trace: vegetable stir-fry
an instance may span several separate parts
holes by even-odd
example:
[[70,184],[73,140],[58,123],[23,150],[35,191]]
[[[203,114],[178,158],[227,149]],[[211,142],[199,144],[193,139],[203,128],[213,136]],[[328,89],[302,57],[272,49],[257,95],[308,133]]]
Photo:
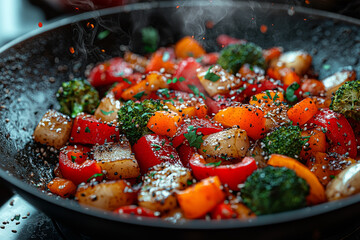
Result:
[[[277,46],[265,50],[254,43],[221,34],[217,39],[221,51],[208,53],[197,40],[188,36],[181,39],[172,46],[158,48],[157,42],[146,48],[145,56],[128,51],[123,55],[98,64],[91,71],[86,79],[76,79],[63,83],[56,95],[61,108],[48,110],[34,131],[34,141],[58,148],[59,156],[54,178],[47,186],[50,192],[65,198],[72,198],[82,205],[111,211],[115,214],[131,214],[174,221],[189,219],[244,219],[302,208],[347,197],[360,192],[360,168],[357,151],[360,138],[359,105],[360,87],[354,70],[342,70],[324,79],[318,79],[312,66],[312,56],[303,50],[287,51]],[[102,97],[99,88],[108,90]]]

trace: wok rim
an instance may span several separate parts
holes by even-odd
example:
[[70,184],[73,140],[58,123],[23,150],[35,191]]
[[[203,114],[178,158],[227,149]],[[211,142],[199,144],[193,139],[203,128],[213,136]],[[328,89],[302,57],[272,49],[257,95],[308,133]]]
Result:
[[[120,216],[107,212],[96,209],[85,208],[79,205],[69,204],[67,200],[61,199],[42,193],[37,189],[29,184],[11,175],[4,169],[0,168],[0,178],[10,184],[12,188],[20,189],[20,195],[22,195],[21,191],[31,195],[33,197],[49,203],[58,207],[62,207],[80,214],[84,214],[93,217],[114,222],[144,226],[174,229],[185,229],[206,230],[213,229],[215,230],[228,229],[253,228],[262,226],[266,226],[305,219],[328,213],[360,203],[360,194],[345,199],[324,203],[317,205],[296,210],[279,213],[275,214],[259,216],[254,219],[243,221],[237,219],[233,219],[218,221],[194,220],[188,221],[184,224],[174,224],[161,219],[147,218],[141,218],[141,220],[134,216]],[[165,8],[177,6],[176,2],[155,2],[137,3],[88,12],[51,21],[41,28],[34,30],[19,37],[0,47],[0,54],[26,41],[31,41],[32,38],[39,37],[44,33],[52,31],[70,24],[96,17],[131,11],[144,10],[150,10],[156,8]],[[335,20],[353,25],[360,26],[360,20],[340,14],[314,9],[284,4],[278,4],[257,2],[255,6],[253,1],[241,1],[237,2],[227,1],[212,2],[213,5],[226,6],[251,6],[254,8],[261,8],[265,7],[274,11],[283,11],[288,10],[290,6],[294,9],[295,13],[304,14],[324,18],[328,20]],[[202,1],[190,1],[181,4],[181,7],[191,7],[208,6],[210,2],[201,0]]]

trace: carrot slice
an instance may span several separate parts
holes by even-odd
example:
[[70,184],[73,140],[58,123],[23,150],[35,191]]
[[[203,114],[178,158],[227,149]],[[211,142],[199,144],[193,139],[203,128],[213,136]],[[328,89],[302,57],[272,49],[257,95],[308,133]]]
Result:
[[158,51],[154,53],[149,62],[145,70],[147,73],[153,71],[159,71],[163,68],[167,74],[168,73],[173,74],[175,71],[175,65],[172,61],[168,60],[164,61],[163,53],[160,51]]
[[295,125],[302,125],[306,123],[309,120],[317,113],[318,109],[316,103],[316,101],[311,98],[308,97],[297,103],[291,108],[289,109],[287,113],[289,118],[293,123]]
[[189,36],[186,36],[178,41],[175,45],[175,54],[177,58],[186,58],[191,57],[198,58],[205,54],[206,52],[202,46],[200,45],[198,41],[193,38]]
[[309,184],[310,188],[310,192],[308,196],[307,195],[307,200],[308,204],[313,205],[321,203],[326,201],[326,197],[324,188],[318,179],[316,175],[312,172],[304,165],[298,161],[292,158],[283,155],[277,154],[272,154],[268,161],[268,165],[279,167],[285,167],[294,170],[298,176],[304,179]]
[[124,100],[137,99],[141,98],[142,96],[146,96],[150,95],[151,92],[163,88],[167,88],[168,86],[167,82],[167,78],[163,75],[157,72],[152,72],[147,75],[145,79],[134,85],[130,87],[123,92],[121,96]]
[[303,138],[308,138],[307,143],[303,148],[300,154],[301,158],[306,160],[308,159],[316,153],[319,152],[325,153],[327,148],[326,137],[325,133],[319,129],[313,129],[311,130],[307,130],[302,132],[301,134]]
[[254,139],[258,139],[262,138],[265,131],[265,116],[264,118],[265,113],[260,109],[250,105],[244,104],[244,105],[233,107],[229,107],[221,110],[214,116],[214,120],[220,123],[225,127],[229,127],[238,126],[247,132],[247,135]]
[[147,126],[150,130],[159,135],[165,135],[163,136],[173,137],[177,131],[179,126],[181,125],[182,118],[175,112],[171,111],[156,111],[150,118],[148,122]]
[[177,194],[177,199],[182,210],[186,218],[192,219],[199,218],[203,216],[214,208],[218,204],[225,200],[225,193],[221,189],[221,183],[218,177],[215,176],[204,179],[182,191]]

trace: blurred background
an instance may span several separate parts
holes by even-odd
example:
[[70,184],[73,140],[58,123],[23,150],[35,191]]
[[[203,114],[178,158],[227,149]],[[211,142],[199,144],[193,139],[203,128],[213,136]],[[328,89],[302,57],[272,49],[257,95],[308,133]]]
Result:
[[[142,1],[140,0],[0,0],[0,46],[25,33],[41,27],[48,23],[50,21],[55,21],[60,18],[86,11],[105,8],[113,6],[117,6]],[[292,5],[301,6],[329,11],[357,18],[360,18],[360,0],[271,0],[259,0],[262,2],[285,3]],[[173,0],[180,2],[187,0]]]

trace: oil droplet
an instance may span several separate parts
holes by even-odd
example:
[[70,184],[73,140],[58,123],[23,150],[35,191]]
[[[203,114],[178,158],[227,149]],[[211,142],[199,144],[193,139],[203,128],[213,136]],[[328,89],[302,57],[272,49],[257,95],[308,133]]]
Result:
[[75,53],[75,49],[72,47],[70,47],[69,50],[71,54],[74,54]]
[[43,23],[41,22],[39,22],[38,25],[38,27],[41,27],[39,28],[43,27]]

